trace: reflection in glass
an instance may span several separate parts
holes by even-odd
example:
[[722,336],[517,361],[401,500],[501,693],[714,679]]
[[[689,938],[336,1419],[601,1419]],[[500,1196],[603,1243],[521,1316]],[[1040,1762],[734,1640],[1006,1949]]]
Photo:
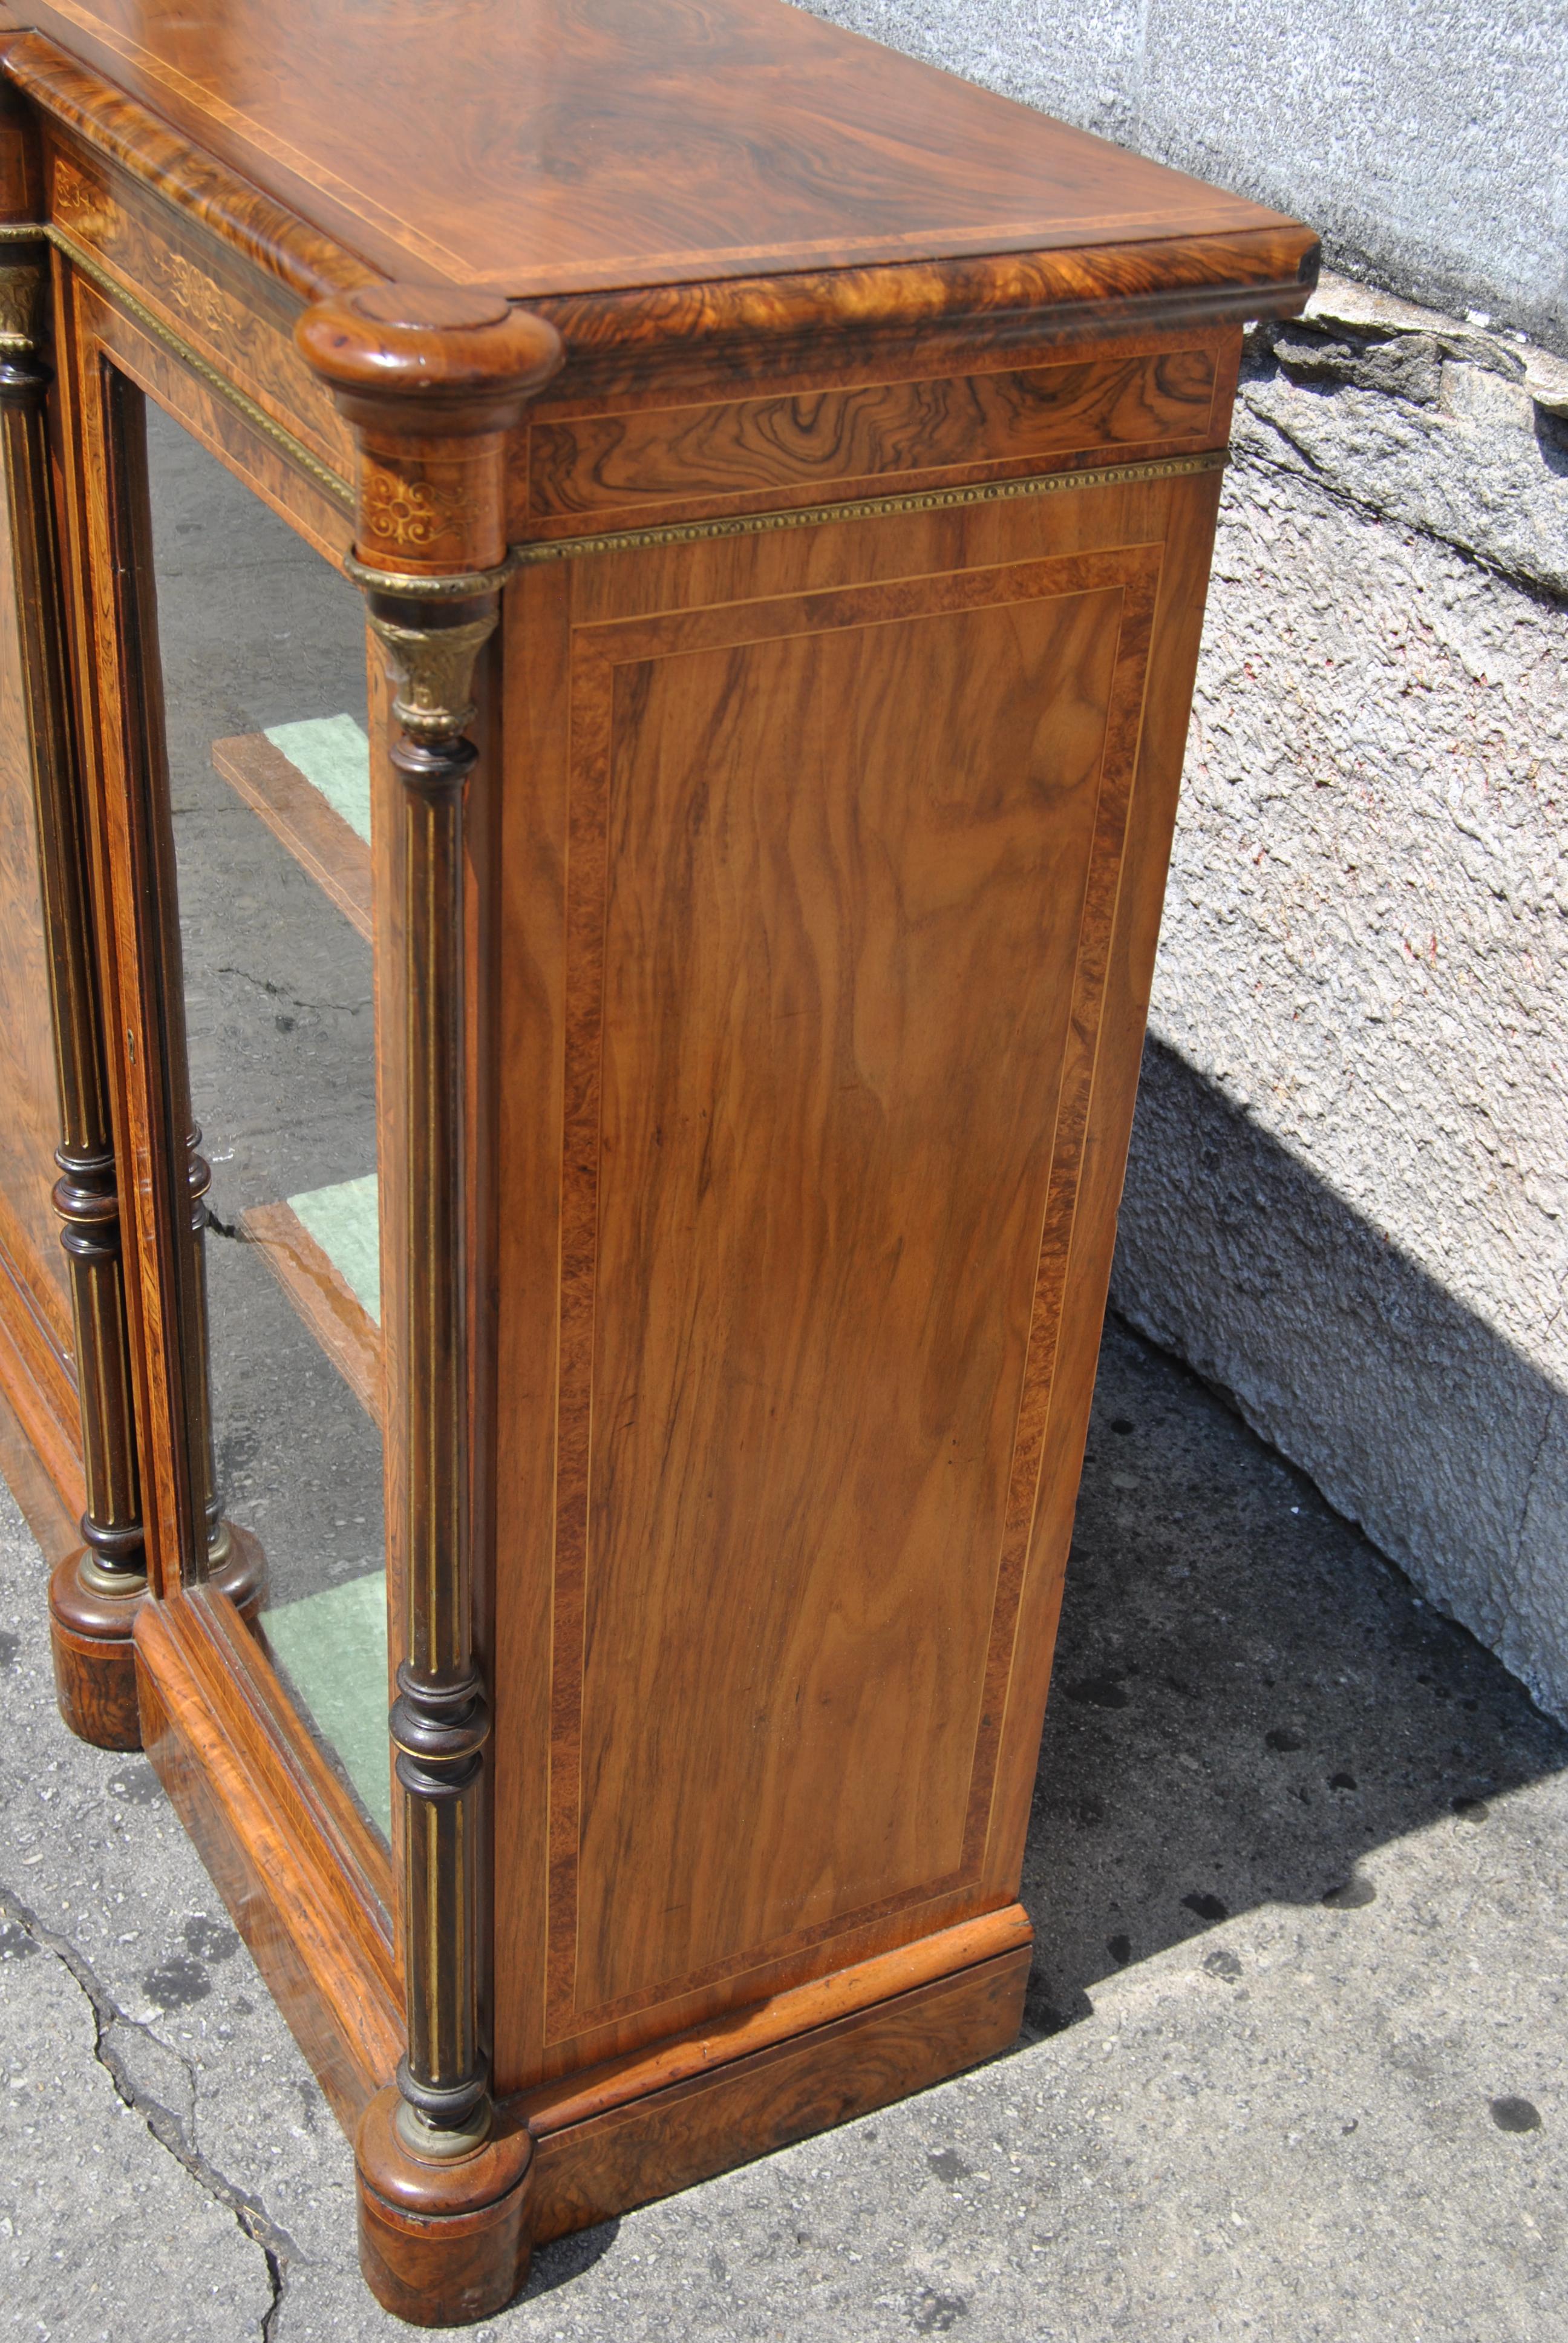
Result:
[[217,1491],[225,1514],[260,1538],[269,1571],[264,1629],[280,1670],[333,1764],[384,1835],[389,1817],[380,1387],[379,1293],[365,636],[361,597],[177,427],[148,406],[149,467],[193,1105],[212,1172],[206,1250]]

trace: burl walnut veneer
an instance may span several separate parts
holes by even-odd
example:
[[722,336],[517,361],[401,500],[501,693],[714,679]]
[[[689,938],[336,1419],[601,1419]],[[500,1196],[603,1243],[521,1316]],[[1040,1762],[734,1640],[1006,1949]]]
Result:
[[[385,2304],[427,2324],[492,2311],[519,2286],[531,2247],[910,2091],[1005,2048],[1018,2028],[1030,1937],[1016,1893],[1130,1124],[1242,322],[1301,307],[1317,253],[1302,228],[768,0],[479,0],[456,15],[399,0],[24,0],[0,37],[0,434],[7,559],[0,613],[0,1364],[12,1463],[57,1564],[51,1597],[62,1710],[86,1738],[147,1750],[358,2150],[363,2268]],[[256,1634],[266,1557],[220,1511],[208,1398],[206,1168],[191,1114],[144,432],[152,399],[365,594],[374,671],[369,845],[259,736],[218,742],[216,767],[376,950],[380,1322],[282,1202],[248,1227],[386,1441],[394,1825],[387,1847],[311,1734]]]

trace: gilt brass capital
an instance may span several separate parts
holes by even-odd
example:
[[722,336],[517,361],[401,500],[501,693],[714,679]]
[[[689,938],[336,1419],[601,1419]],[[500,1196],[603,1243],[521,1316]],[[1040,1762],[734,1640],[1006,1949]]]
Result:
[[43,311],[46,276],[45,247],[41,246],[25,258],[0,260],[0,358],[27,357],[37,351],[42,337]]
[[433,745],[460,736],[477,713],[471,693],[476,659],[498,624],[495,608],[475,618],[438,627],[412,626],[383,615],[371,607],[368,623],[388,657],[396,686],[393,712],[405,731],[417,741]]

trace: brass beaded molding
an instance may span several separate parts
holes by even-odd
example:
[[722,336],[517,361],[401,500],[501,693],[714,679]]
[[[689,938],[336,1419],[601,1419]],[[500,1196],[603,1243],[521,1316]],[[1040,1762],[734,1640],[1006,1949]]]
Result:
[[352,509],[355,497],[348,483],[314,455],[303,443],[199,354],[58,225],[0,223],[0,243],[47,242],[59,250],[80,274],[113,300],[194,374],[335,500]]
[[[425,600],[468,600],[498,591],[519,568],[634,550],[906,514],[940,512],[1094,487],[1132,485],[1222,470],[1230,458],[1223,449],[1190,456],[1022,477],[945,489],[936,489],[710,520],[629,529],[568,539],[522,542],[511,548],[505,561],[492,569],[426,577],[368,567],[350,556],[342,564],[344,574],[363,589]],[[335,500],[353,510],[353,488],[192,347],[57,225],[0,223],[0,243],[48,242],[274,446]]]
[[1193,456],[1022,477],[953,488],[890,494],[883,497],[685,524],[653,527],[571,539],[523,543],[510,549],[509,566],[513,568],[652,546],[665,546],[902,514],[938,512],[1098,486],[1119,486],[1222,470],[1228,463],[1228,451],[1217,450]]
[[366,589],[418,599],[474,598],[498,590],[521,568],[600,555],[909,514],[958,509],[1089,488],[1131,485],[1221,471],[1229,464],[1228,450],[1214,450],[1193,456],[1020,477],[1005,480],[683,524],[648,527],[570,539],[522,542],[511,548],[504,563],[490,570],[427,578],[370,568],[351,558],[343,564],[345,574]]

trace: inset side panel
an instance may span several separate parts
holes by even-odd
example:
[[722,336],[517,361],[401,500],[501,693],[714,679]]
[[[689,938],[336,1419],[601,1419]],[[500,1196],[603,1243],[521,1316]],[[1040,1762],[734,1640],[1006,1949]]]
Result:
[[[518,593],[508,880],[516,1144],[503,1143],[502,1222],[519,1281],[502,1287],[502,1408],[554,1374],[548,1555],[522,1484],[544,1483],[526,1407],[502,1431],[498,1666],[498,2069],[503,2088],[583,2066],[996,1906],[1000,1884],[988,1858],[1048,1417],[1088,1396],[1052,1389],[1059,1326],[1101,1264],[1073,1252],[1075,1202],[1098,1081],[1140,1045],[1125,1004],[1105,1034],[1106,994],[1171,532],[1206,542],[1212,478],[1070,492],[940,518],[910,515],[571,563]],[[565,667],[571,717],[567,754],[529,733],[528,712]],[[541,1649],[549,1652],[548,1780],[531,1755]],[[1151,879],[1164,857],[1174,769],[1153,794]],[[546,1634],[522,1638],[544,1563],[553,1600]],[[1048,1651],[1034,1634],[1024,1704],[1037,1715]],[[558,1232],[554,1328],[541,1285],[552,1222]],[[1169,648],[1197,630],[1195,607],[1167,612]]]
[[[590,630],[578,653],[570,1032],[562,1401],[564,1455],[558,1555],[586,1584],[578,1740],[557,1750],[561,1807],[577,1793],[578,1856],[554,1875],[551,2022],[565,2034],[749,1956],[958,1881],[1072,976],[1113,695],[1139,706],[1152,564],[1037,565]],[[1129,587],[1140,619],[1120,660]]]

